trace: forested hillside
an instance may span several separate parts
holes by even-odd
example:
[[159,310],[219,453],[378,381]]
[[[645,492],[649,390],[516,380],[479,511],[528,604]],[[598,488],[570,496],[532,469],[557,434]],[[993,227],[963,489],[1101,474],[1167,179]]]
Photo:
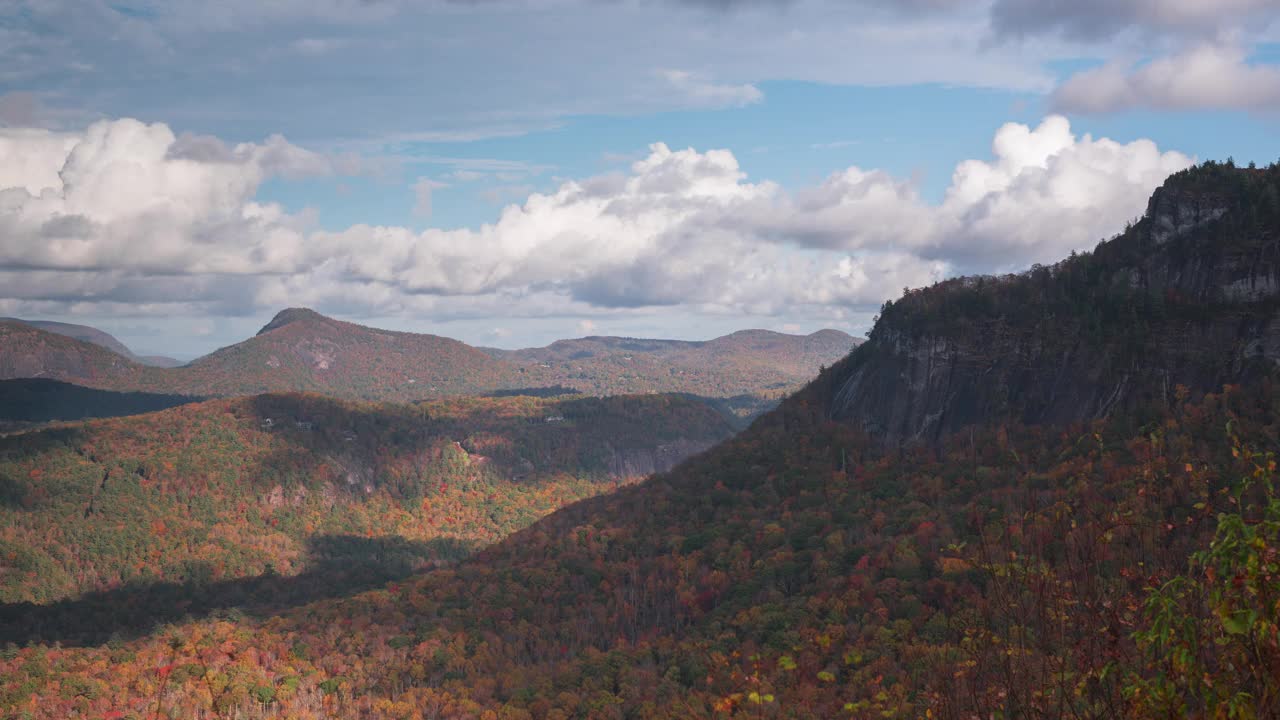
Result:
[[839,360],[861,341],[837,330],[824,330],[803,337],[761,330],[749,330],[702,342],[608,337],[592,337],[558,341],[546,347],[512,351],[489,350],[489,354],[518,366],[521,374],[539,384],[560,384],[593,394],[669,391],[687,392],[714,397],[739,397],[744,408],[755,409],[748,395],[761,400],[775,400],[791,392],[815,375],[819,368]]
[[[169,717],[483,717],[828,717],[1117,716],[1144,707],[1133,689],[1158,679],[1169,654],[1139,635],[1159,621],[1144,611],[1149,591],[1188,571],[1188,557],[1212,538],[1220,512],[1240,512],[1232,487],[1270,467],[1271,458],[1251,456],[1248,448],[1276,447],[1277,396],[1267,386],[1180,405],[1162,424],[1146,428],[1107,423],[1067,428],[993,428],[942,448],[892,452],[847,425],[827,420],[818,392],[808,392],[745,434],[669,475],[573,506],[456,566],[438,568],[375,592],[267,616],[227,616],[167,626],[145,640],[72,649],[37,647],[11,651],[0,664],[0,703],[38,718],[159,712]],[[1255,643],[1265,657],[1275,658],[1274,609],[1229,582],[1224,608],[1251,610],[1259,620],[1233,635],[1194,597],[1182,601],[1204,619],[1203,638]],[[1257,691],[1260,684],[1191,649],[1183,666],[1199,663],[1224,688]],[[1274,572],[1275,525],[1263,537],[1263,572]],[[810,390],[831,388],[832,376]]]
[[0,379],[39,378],[73,381],[79,384],[102,388],[141,387],[151,384],[150,378],[156,371],[99,345],[65,335],[44,330],[20,321],[0,320]]
[[394,558],[358,558],[362,563],[390,562],[401,572],[462,557],[474,547],[489,544],[560,506],[664,469],[728,436],[733,430],[725,415],[703,402],[679,396],[618,397],[605,399],[461,398],[408,406],[352,403],[305,395],[269,395],[201,403],[141,416],[75,424],[0,439],[0,600],[48,602],[106,589],[122,600],[132,591],[156,583],[202,585],[269,574],[296,576],[347,552],[394,550]]
[[160,367],[174,367],[182,365],[180,361],[164,356],[139,356],[113,336],[106,332],[90,326],[52,321],[26,320],[16,318],[0,317],[0,322],[20,323],[53,333],[62,335],[103,347],[117,354],[142,364]]

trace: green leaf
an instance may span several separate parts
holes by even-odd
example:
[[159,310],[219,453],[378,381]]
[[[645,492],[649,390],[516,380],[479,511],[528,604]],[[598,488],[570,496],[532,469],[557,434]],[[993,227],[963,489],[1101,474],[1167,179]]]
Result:
[[1225,616],[1221,619],[1223,627],[1228,634],[1238,635],[1247,634],[1249,629],[1249,619],[1247,613],[1239,612],[1229,616]]

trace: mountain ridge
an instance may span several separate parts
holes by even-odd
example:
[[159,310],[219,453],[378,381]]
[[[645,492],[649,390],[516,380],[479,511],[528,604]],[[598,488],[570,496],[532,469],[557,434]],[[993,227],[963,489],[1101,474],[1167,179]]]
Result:
[[979,422],[1068,423],[1094,420],[1115,414],[1171,408],[1181,387],[1196,396],[1270,373],[1280,357],[1280,170],[1247,170],[1208,164],[1172,176],[1152,196],[1145,215],[1123,233],[1088,252],[1017,275],[954,278],[886,303],[868,341],[841,364],[849,373],[833,399],[833,416],[863,425],[889,443],[935,442]]
[[[810,378],[820,366],[839,360],[857,340],[837,331],[821,331],[804,337],[763,331],[745,331],[707,341],[676,341],[602,337],[558,341],[547,347],[513,351],[474,347],[448,337],[373,328],[331,318],[304,307],[281,310],[252,337],[219,349],[176,369],[145,367],[123,355],[118,362],[99,352],[58,341],[51,344],[30,333],[0,348],[0,377],[47,376],[109,390],[209,396],[233,396],[275,391],[319,392],[339,397],[379,400],[419,400],[431,397],[563,387],[596,395],[656,392],[686,392],[713,397],[736,398],[743,416],[752,416]],[[39,355],[55,346],[55,361],[42,366]]]
[[91,326],[53,321],[31,320],[9,317],[0,317],[0,322],[13,322],[22,323],[43,330],[98,345],[127,358],[143,364],[158,367],[176,367],[182,365],[181,361],[166,356],[154,355],[138,355],[111,334]]

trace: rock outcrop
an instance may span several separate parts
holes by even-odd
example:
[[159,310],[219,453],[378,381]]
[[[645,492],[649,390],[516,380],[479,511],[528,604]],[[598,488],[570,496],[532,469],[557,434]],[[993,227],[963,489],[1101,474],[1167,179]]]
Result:
[[658,473],[667,472],[683,461],[716,445],[718,441],[681,439],[673,442],[645,448],[612,451],[609,456],[609,475],[620,480],[639,479]]
[[1182,385],[1192,394],[1215,391],[1256,374],[1273,372],[1280,358],[1280,167],[1260,171],[1210,164],[1172,176],[1152,197],[1145,216],[1121,235],[1084,254],[1019,275],[954,279],[908,294],[895,303],[887,303],[868,341],[835,369],[829,401],[832,417],[858,424],[892,444],[936,441],[978,422],[1071,423],[1173,403]]

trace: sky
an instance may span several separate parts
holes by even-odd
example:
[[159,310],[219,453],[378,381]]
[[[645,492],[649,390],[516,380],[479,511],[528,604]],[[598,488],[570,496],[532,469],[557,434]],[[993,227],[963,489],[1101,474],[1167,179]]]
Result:
[[91,324],[114,334],[136,351],[189,359],[251,335],[280,309],[297,305],[372,326],[448,335],[479,346],[524,347],[589,334],[705,339],[752,326],[802,334],[829,327],[864,335],[884,301],[949,276],[1017,271],[1093,247],[1142,215],[1149,195],[1169,174],[1206,159],[1268,164],[1280,158],[1280,0],[222,0],[0,0],[0,315]]

